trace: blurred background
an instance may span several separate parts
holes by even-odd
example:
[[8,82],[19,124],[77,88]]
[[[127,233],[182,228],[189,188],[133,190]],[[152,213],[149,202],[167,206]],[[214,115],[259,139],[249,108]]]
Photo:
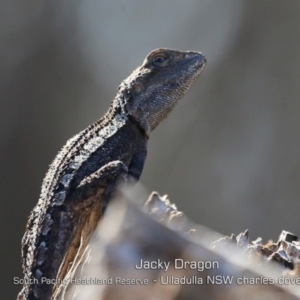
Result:
[[1,299],[14,299],[21,287],[12,285],[13,276],[22,276],[21,267],[20,244],[29,212],[37,202],[43,177],[58,151],[69,138],[103,115],[116,92],[119,84],[140,64],[151,50],[160,47],[203,51],[208,61],[206,69],[195,85],[166,121],[155,130],[150,138],[148,155],[141,181],[148,191],[156,190],[162,194],[168,194],[171,200],[194,221],[225,234],[238,233],[248,228],[252,239],[262,235],[265,243],[269,238],[276,239],[283,228],[300,235],[299,221],[300,201],[300,37],[300,2],[296,0],[285,1],[237,0],[169,0],[141,1],[137,0],[91,1],[29,1],[2,1],[0,5],[0,110],[1,126],[0,130],[1,216],[1,241],[2,272],[1,289],[4,293]]

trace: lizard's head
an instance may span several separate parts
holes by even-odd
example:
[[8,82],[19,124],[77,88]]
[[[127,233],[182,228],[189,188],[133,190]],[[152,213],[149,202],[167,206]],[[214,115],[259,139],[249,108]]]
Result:
[[135,70],[119,87],[119,91],[122,95],[123,100],[121,104],[124,108],[126,114],[134,118],[136,122],[140,125],[147,135],[164,119],[165,119],[179,101],[189,89],[201,73],[204,68],[206,61],[205,57],[201,53],[189,51],[185,52],[167,49],[156,49],[147,56],[142,65]]

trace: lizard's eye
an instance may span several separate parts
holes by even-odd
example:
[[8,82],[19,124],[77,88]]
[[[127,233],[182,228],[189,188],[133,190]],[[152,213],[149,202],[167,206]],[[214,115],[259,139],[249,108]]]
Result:
[[159,54],[157,55],[153,58],[153,65],[156,66],[162,66],[162,65],[165,61],[166,59],[163,55]]

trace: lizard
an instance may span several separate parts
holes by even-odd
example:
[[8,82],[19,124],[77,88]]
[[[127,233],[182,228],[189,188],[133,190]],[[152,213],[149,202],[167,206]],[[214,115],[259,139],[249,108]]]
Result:
[[104,212],[117,187],[120,182],[134,182],[138,181],[142,172],[147,152],[147,144],[150,134],[169,114],[178,102],[187,92],[204,69],[207,60],[202,53],[194,51],[179,51],[170,49],[160,48],[149,53],[141,65],[133,71],[131,75],[121,83],[108,111],[104,116],[70,139],[58,154],[52,163],[43,181],[38,202],[30,214],[22,241],[22,256],[24,279],[24,285],[18,296],[18,300],[35,300],[39,299],[48,300],[52,297],[56,281],[63,279],[66,273],[72,264],[82,240],[83,235],[90,236]]

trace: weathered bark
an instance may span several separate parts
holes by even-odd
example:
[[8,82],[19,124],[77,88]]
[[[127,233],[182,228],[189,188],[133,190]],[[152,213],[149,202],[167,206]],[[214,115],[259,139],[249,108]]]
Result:
[[[263,246],[260,239],[250,243],[247,231],[239,235],[224,238],[207,228],[192,223],[170,203],[166,196],[161,197],[156,193],[152,193],[145,206],[143,211],[130,201],[117,199],[109,208],[103,220],[99,225],[86,250],[84,259],[72,278],[73,282],[61,287],[60,294],[56,299],[131,299],[223,299],[300,299],[300,291],[297,285],[280,284],[283,278],[296,279],[298,274],[298,268],[291,272],[291,265],[296,266],[298,262],[297,242],[291,242],[296,238],[292,235],[287,233],[282,235],[278,243],[269,243]],[[138,269],[141,264],[141,260],[145,262],[152,262],[153,266],[149,269],[146,263],[142,269]],[[157,262],[161,262],[161,269],[155,267]],[[279,261],[280,264],[271,263],[271,260]],[[274,255],[282,258],[274,260]],[[182,264],[186,264],[182,269]],[[284,263],[286,268],[282,267]]]

